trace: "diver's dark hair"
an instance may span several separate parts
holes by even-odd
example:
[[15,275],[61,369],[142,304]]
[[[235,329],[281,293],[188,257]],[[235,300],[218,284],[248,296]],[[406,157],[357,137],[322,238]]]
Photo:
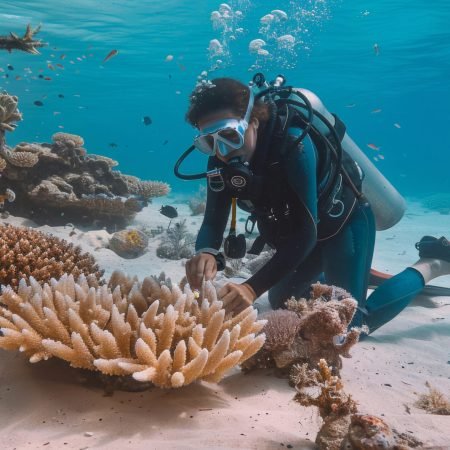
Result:
[[[214,111],[224,109],[229,109],[238,116],[243,117],[247,108],[250,92],[249,87],[237,80],[223,77],[211,80],[210,84],[201,85],[195,89],[190,96],[190,103],[189,108],[186,114],[186,121],[197,128],[201,118]],[[256,100],[254,104],[250,120],[256,118],[260,121],[259,132],[264,128],[269,119],[269,106],[260,100]]]

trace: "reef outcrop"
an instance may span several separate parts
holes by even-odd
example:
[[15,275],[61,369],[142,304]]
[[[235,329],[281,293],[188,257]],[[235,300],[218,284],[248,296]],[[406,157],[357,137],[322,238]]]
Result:
[[170,188],[166,183],[155,181],[145,181],[133,176],[125,175],[113,168],[119,163],[103,155],[88,154],[85,148],[83,138],[78,135],[58,132],[52,136],[52,143],[31,143],[23,142],[12,148],[6,145],[4,137],[5,131],[13,131],[21,116],[17,108],[17,98],[6,94],[0,94],[0,168],[2,175],[0,182],[0,191],[10,187],[16,194],[16,202],[8,208],[11,213],[32,219],[39,224],[60,225],[69,222],[76,224],[87,225],[95,221],[100,226],[106,226],[111,232],[116,226],[123,227],[129,223],[139,211],[149,203],[152,198],[168,194]]

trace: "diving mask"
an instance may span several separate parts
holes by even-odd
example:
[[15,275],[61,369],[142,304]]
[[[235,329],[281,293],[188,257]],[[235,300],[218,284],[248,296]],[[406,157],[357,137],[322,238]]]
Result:
[[254,100],[253,91],[249,89],[250,93],[248,106],[244,118],[239,120],[230,118],[217,121],[206,127],[201,131],[203,132],[194,138],[194,146],[202,152],[208,155],[213,155],[218,152],[225,157],[229,155],[232,151],[240,149],[244,145],[245,139],[245,133],[247,129],[253,106]]

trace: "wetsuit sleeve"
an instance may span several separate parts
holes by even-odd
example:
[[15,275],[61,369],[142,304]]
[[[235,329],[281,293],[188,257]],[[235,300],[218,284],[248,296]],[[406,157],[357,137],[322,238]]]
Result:
[[[221,246],[231,207],[231,197],[224,191],[218,192],[212,191],[208,183],[207,190],[206,208],[203,221],[198,234],[195,247],[196,252],[204,252],[216,255],[218,253]],[[208,170],[212,169],[217,165],[214,158],[210,157],[208,164]]]
[[297,210],[293,212],[295,218],[296,230],[284,240],[282,244],[277,247],[275,255],[262,268],[246,281],[254,290],[258,297],[276,284],[305,260],[317,243],[317,205],[316,154],[313,144],[307,136],[298,148],[289,152],[284,161],[284,166],[289,184],[299,199],[295,206]]

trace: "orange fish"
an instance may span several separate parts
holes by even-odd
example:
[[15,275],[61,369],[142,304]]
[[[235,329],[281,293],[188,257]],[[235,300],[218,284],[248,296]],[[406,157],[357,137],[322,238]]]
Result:
[[381,148],[372,143],[368,143],[370,144],[367,144],[367,148],[368,147],[374,150],[378,150]]
[[55,70],[54,67],[50,64],[48,64],[48,67],[49,69],[54,71]]
[[48,77],[44,77],[44,80],[51,80],[51,78],[47,76]]
[[110,51],[104,59],[103,62],[104,63],[110,59],[118,54],[118,50],[114,49]]
[[15,78],[16,80],[20,80],[21,78],[18,74]]

